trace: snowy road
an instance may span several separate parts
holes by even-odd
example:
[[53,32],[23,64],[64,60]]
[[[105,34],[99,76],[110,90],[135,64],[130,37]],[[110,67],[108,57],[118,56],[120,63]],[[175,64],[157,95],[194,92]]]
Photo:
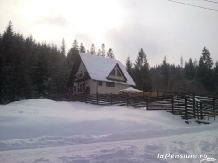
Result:
[[211,130],[206,133],[204,132],[200,132],[170,136],[141,139],[131,140],[113,141],[96,143],[86,144],[68,145],[64,146],[43,148],[29,149],[20,150],[2,151],[0,153],[0,162],[15,163],[80,163],[138,163],[149,162],[153,163],[160,162],[182,162],[186,163],[191,162],[200,162],[201,158],[191,159],[169,159],[171,158],[163,159],[157,158],[158,154],[184,154],[182,155],[190,154],[205,155],[205,154],[209,157],[218,158],[218,131],[211,128]]

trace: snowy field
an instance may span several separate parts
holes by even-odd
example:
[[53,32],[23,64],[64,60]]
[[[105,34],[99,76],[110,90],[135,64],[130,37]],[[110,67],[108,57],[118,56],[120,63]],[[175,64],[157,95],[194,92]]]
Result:
[[[188,125],[179,117],[163,111],[147,111],[144,109],[135,109],[131,107],[109,106],[99,106],[76,102],[60,102],[44,99],[26,100],[11,103],[7,105],[0,105],[0,163],[140,163],[195,162],[218,162],[218,122],[211,120],[212,124],[208,125],[199,125],[193,121]],[[183,158],[192,155],[197,156],[193,158]],[[214,158],[209,160],[205,158]]]

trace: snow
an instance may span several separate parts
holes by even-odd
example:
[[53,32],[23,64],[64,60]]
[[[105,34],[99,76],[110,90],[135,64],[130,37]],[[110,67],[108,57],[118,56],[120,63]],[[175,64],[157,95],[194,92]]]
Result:
[[143,92],[143,91],[136,89],[135,89],[131,87],[118,91],[121,92]]
[[199,125],[192,120],[188,126],[180,117],[164,111],[147,111],[143,109],[135,109],[131,107],[122,106],[100,106],[76,102],[58,102],[46,99],[33,99],[31,100],[24,100],[11,103],[7,105],[0,105],[0,162],[19,163],[28,163],[32,162],[39,163],[43,162],[50,163],[72,163],[107,163],[112,162],[116,163],[167,162],[200,162],[201,159],[163,159],[157,158],[158,154],[165,154],[169,153],[176,154],[205,154],[218,160],[217,154],[218,148],[218,125],[217,121],[211,121],[211,125]]
[[135,83],[129,74],[126,70],[123,64],[119,61],[115,59],[107,58],[99,56],[89,54],[85,53],[80,53],[80,56],[91,78],[92,79],[102,81],[110,82],[112,81],[107,79],[107,78],[110,73],[117,63],[127,79],[126,83],[122,82],[117,82],[116,80],[116,83],[120,83],[130,85],[135,85]]

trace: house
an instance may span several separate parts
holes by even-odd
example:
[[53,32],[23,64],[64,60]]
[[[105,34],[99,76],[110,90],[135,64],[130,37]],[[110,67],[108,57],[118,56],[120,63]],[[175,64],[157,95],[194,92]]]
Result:
[[118,94],[120,89],[121,90],[127,88],[131,86],[135,86],[135,83],[126,70],[123,64],[119,61],[115,59],[107,58],[99,56],[89,54],[85,53],[79,53],[78,57],[76,58],[75,63],[72,68],[72,70],[70,76],[68,80],[68,86],[72,88],[73,86],[74,93],[80,93],[85,92],[91,94],[99,93],[104,94],[109,93]]

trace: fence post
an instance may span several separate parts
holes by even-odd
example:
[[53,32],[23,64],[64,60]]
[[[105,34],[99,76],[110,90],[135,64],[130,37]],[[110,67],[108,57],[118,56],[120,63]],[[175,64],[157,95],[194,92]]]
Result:
[[188,120],[188,116],[187,103],[187,97],[185,95],[185,119]]
[[215,102],[214,93],[213,95],[213,105],[212,103],[213,107],[214,119],[215,122]]
[[202,101],[200,101],[200,113],[201,119],[203,119],[202,106]]
[[199,112],[198,108],[199,102],[197,102],[197,117],[199,120]]
[[110,105],[112,105],[112,92],[110,95]]
[[193,108],[194,118],[196,118],[195,107],[195,93],[193,93]]
[[148,97],[146,97],[146,110],[150,110],[148,108]]
[[127,105],[128,107],[129,100],[129,96],[127,94]]
[[98,106],[98,91],[96,94],[96,103]]
[[174,99],[173,95],[171,100],[172,104],[172,112],[174,115]]

